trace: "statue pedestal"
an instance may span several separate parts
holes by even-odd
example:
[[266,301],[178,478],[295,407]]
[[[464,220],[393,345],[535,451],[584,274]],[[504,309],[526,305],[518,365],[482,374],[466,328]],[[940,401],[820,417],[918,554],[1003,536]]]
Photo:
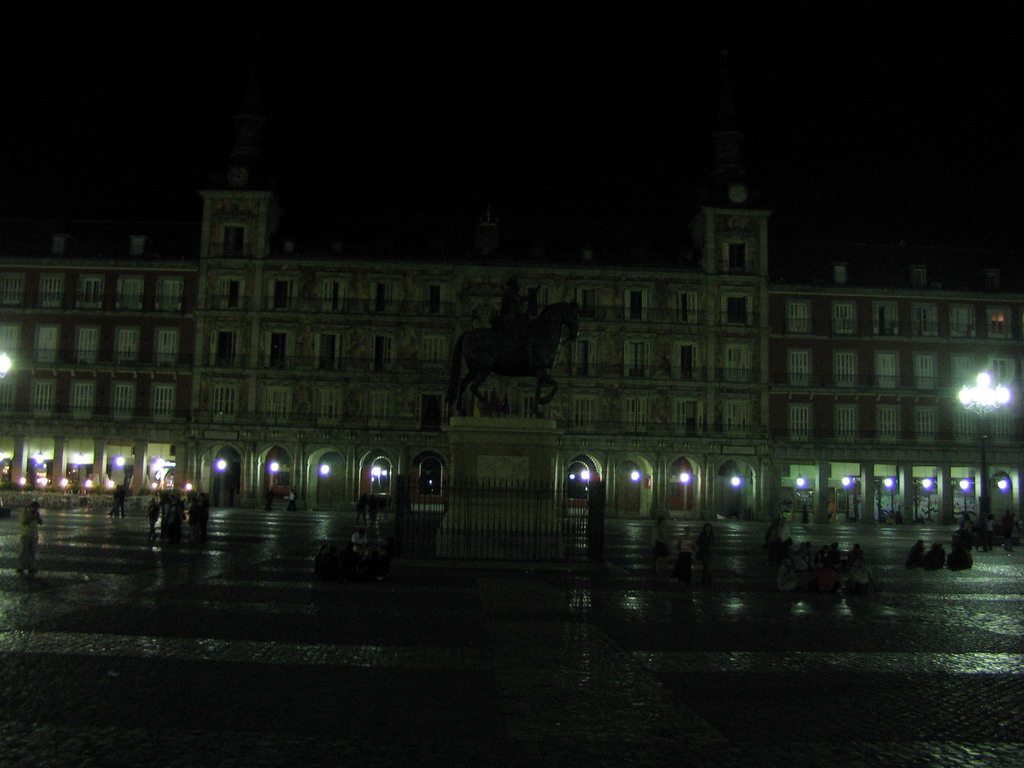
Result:
[[559,524],[555,490],[555,450],[557,435],[554,421],[545,419],[475,417],[453,417],[447,429],[451,454],[450,482],[447,493],[448,507],[438,535],[438,555],[445,557],[484,559],[518,559],[539,560],[556,559],[559,551]]

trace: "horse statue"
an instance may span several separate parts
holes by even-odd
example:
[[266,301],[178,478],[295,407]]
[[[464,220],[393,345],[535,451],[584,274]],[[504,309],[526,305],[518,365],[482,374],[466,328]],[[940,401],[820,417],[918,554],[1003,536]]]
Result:
[[[464,332],[457,340],[454,349],[447,398],[450,409],[459,402],[467,386],[477,400],[487,406],[486,399],[479,393],[479,388],[491,373],[511,377],[536,377],[536,405],[542,405],[551,401],[558,389],[557,383],[551,378],[550,373],[559,346],[562,342],[562,326],[568,329],[567,343],[577,339],[579,322],[579,306],[573,302],[559,302],[548,306],[533,320],[526,320],[520,325],[500,325],[495,328],[480,328]],[[468,372],[462,376],[462,361],[465,361]],[[551,391],[542,396],[542,388],[549,386]]]

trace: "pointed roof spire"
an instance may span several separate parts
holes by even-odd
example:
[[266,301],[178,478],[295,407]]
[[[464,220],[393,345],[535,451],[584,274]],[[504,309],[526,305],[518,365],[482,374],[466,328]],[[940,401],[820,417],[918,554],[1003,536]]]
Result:
[[712,171],[712,182],[709,202],[715,205],[728,205],[733,206],[747,204],[749,192],[746,183],[746,174],[742,166],[742,143],[745,136],[736,129],[737,125],[735,106],[729,72],[729,51],[722,51],[722,61],[716,132],[712,135],[715,165]]
[[235,136],[233,148],[230,155],[230,166],[228,172],[228,182],[231,187],[246,189],[256,189],[265,184],[262,150],[263,131],[266,121],[262,114],[262,89],[259,77],[260,36],[256,35],[254,41],[253,50],[240,112],[234,116]]

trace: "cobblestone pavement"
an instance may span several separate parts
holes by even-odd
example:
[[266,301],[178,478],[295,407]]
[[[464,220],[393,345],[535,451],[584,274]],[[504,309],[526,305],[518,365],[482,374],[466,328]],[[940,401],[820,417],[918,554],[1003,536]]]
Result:
[[883,590],[865,595],[779,594],[764,563],[762,523],[718,522],[714,587],[683,588],[650,572],[648,523],[610,522],[606,565],[492,565],[396,560],[390,580],[372,584],[322,584],[311,580],[311,559],[319,540],[348,538],[352,515],[215,511],[208,545],[149,545],[142,516],[115,519],[82,511],[44,513],[37,578],[16,575],[17,525],[0,519],[0,763],[4,766],[377,766],[751,766],[1024,766],[1021,714],[1024,709],[1024,556],[1021,551],[976,553],[973,571],[906,572],[901,561],[914,539],[949,541],[946,527],[795,525],[795,539],[863,545]]

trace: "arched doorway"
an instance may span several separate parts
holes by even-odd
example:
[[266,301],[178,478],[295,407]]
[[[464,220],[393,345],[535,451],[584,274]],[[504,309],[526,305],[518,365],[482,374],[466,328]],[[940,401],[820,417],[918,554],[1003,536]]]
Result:
[[647,515],[650,509],[652,480],[649,466],[643,465],[639,459],[624,459],[617,465],[615,473],[615,487],[616,509],[619,515],[625,517],[639,517]]
[[570,507],[586,507],[589,500],[592,484],[600,482],[601,478],[596,464],[589,456],[579,455],[569,461],[566,466],[565,477],[566,504]]
[[337,509],[346,501],[344,491],[344,470],[343,457],[338,451],[325,451],[317,457],[314,464],[315,480],[315,488],[310,495],[318,509]]
[[360,470],[360,495],[367,493],[377,498],[381,509],[389,507],[392,490],[394,464],[391,458],[382,452],[367,453],[363,459]]
[[263,483],[265,508],[270,509],[274,501],[287,498],[293,484],[291,457],[287,450],[279,446],[274,446],[267,451],[263,463]]
[[448,480],[447,471],[442,457],[433,452],[425,452],[418,455],[414,460],[410,480],[411,502],[418,508],[426,508],[430,506],[443,504],[447,488]]
[[668,476],[667,503],[669,511],[684,514],[695,512],[694,493],[695,472],[689,460],[684,457],[679,457],[670,464]]
[[230,507],[235,506],[238,502],[241,487],[242,469],[242,463],[240,455],[234,448],[225,446],[215,454],[212,465],[211,503],[213,506]]
[[734,460],[728,460],[720,468],[718,474],[718,514],[723,517],[737,519],[746,519],[750,517],[750,507],[749,500],[753,491],[753,475],[750,467]]

